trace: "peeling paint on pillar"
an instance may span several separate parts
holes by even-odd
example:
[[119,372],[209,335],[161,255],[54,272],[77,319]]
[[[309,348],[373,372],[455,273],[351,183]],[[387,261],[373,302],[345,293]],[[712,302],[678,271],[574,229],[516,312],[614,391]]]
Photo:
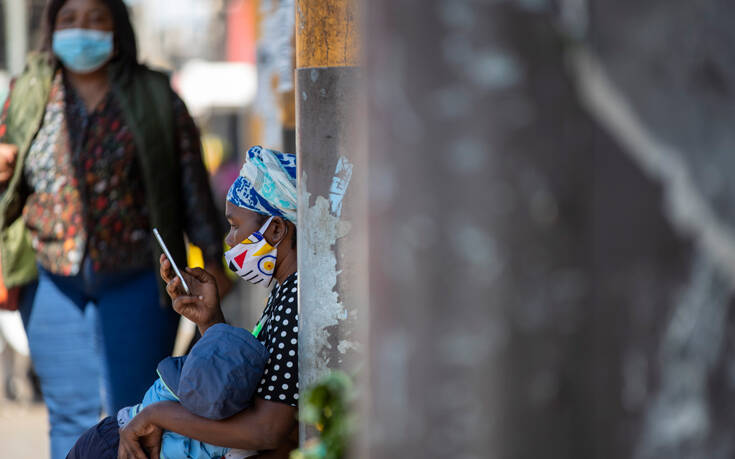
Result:
[[[341,340],[336,353],[334,348],[330,343],[330,333],[348,317],[349,311],[342,302],[337,290],[338,282],[337,255],[333,248],[339,240],[349,234],[351,225],[330,211],[330,202],[322,196],[317,196],[314,205],[303,208],[302,217],[303,225],[300,225],[299,244],[308,248],[299,252],[299,264],[305,269],[299,269],[300,277],[299,303],[301,311],[309,312],[300,315],[300,356],[309,363],[301,366],[300,385],[305,388],[313,383],[330,368],[341,367],[342,363],[337,355],[342,355],[356,345],[350,340]],[[301,172],[300,203],[309,203],[311,193],[308,192],[308,176],[306,172]]]
[[299,176],[299,220],[298,224],[300,332],[299,350],[300,382],[302,389],[307,388],[329,369],[343,369],[349,371],[354,367],[354,352],[360,352],[355,332],[360,288],[354,285],[352,274],[358,261],[355,244],[359,238],[355,230],[366,225],[359,225],[354,221],[359,218],[360,178],[364,168],[354,163],[356,154],[354,128],[357,82],[359,70],[353,67],[296,69],[297,93],[303,95],[297,99],[297,144]]

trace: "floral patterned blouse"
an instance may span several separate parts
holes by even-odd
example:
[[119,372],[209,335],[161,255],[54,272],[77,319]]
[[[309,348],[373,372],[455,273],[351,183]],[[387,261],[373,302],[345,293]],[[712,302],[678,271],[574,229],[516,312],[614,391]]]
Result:
[[[31,145],[24,166],[24,178],[29,191],[23,213],[40,264],[52,273],[75,276],[86,256],[92,263],[95,271],[125,270],[151,267],[153,248],[144,184],[131,131],[124,122],[122,111],[111,91],[93,111],[89,111],[59,70],[54,78],[43,123]],[[198,131],[183,102],[174,93],[173,106],[182,177],[181,195],[185,214],[185,230],[190,241],[202,249],[205,259],[217,260],[221,257],[223,232],[219,224],[220,220],[212,199],[207,173],[203,166]],[[0,132],[4,129],[0,117]]]

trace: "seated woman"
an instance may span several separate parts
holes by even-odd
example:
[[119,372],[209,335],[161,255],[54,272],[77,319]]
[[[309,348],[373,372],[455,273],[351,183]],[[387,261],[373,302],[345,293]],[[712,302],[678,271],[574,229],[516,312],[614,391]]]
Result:
[[[261,318],[256,325],[254,333],[267,349],[270,355],[251,407],[224,420],[212,420],[193,414],[178,402],[164,401],[147,406],[119,431],[118,459],[159,457],[162,431],[170,431],[208,444],[241,450],[258,451],[258,458],[288,458],[289,452],[297,446],[297,407],[299,395],[298,372],[298,330],[296,220],[296,164],[294,155],[254,147],[249,150],[240,174],[231,187],[226,201],[226,216],[231,226],[225,242],[232,248],[224,255],[230,268],[245,280],[265,287],[274,284]],[[196,323],[203,337],[211,326],[226,322],[219,304],[219,296],[214,276],[203,269],[186,269],[183,273],[191,293],[187,295],[166,258],[161,256],[161,275],[167,283],[167,291],[177,312]],[[117,433],[109,418],[87,432],[72,450],[73,457],[82,457],[91,437],[106,435],[105,441],[115,443],[117,438],[110,440],[108,434]]]
[[[159,448],[162,430],[171,431],[210,444],[243,450],[270,451],[258,457],[288,457],[297,430],[298,376],[298,344],[296,218],[297,214],[296,165],[295,155],[280,153],[254,146],[249,150],[240,175],[231,186],[226,203],[226,217],[231,226],[225,241],[231,248],[225,255],[230,267],[246,280],[266,287],[276,280],[258,326],[258,339],[266,345],[270,354],[253,406],[225,420],[215,421],[194,415],[178,403],[162,402],[148,406],[120,431],[119,458],[144,458],[143,449],[155,451]],[[203,269],[186,269],[183,274],[192,294],[187,296],[167,261],[162,261],[161,272],[176,311],[196,323],[203,336],[211,325],[224,322],[214,276]]]

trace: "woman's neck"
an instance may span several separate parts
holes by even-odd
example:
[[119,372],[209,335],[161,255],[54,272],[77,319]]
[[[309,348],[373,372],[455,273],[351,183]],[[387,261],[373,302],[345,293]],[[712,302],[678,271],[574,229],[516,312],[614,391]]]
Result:
[[[280,285],[290,276],[297,271],[297,254],[296,250],[289,250],[277,264],[276,270],[273,277],[277,280]],[[287,242],[290,244],[290,241]]]
[[101,68],[93,72],[82,74],[73,72],[66,69],[65,73],[68,81],[82,100],[89,111],[94,110],[104,98],[109,90],[109,78],[107,68],[107,64]]

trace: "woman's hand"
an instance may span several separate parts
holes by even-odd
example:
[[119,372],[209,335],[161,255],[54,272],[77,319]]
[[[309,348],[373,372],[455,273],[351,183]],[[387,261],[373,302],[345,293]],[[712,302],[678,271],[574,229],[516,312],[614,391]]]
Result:
[[233,287],[233,282],[228,276],[221,262],[209,261],[205,263],[205,270],[212,274],[215,279],[220,297],[226,297],[228,293]]
[[158,459],[160,455],[160,451],[162,438],[162,429],[148,421],[147,410],[143,410],[128,423],[124,428],[120,430],[120,440],[118,450],[118,459]]
[[0,184],[3,184],[8,181],[12,177],[15,166],[15,162],[18,151],[18,147],[12,144],[0,143]]
[[161,254],[160,265],[161,276],[167,283],[166,291],[173,301],[174,310],[196,324],[203,335],[211,325],[224,322],[224,317],[219,304],[219,297],[216,280],[211,274],[200,268],[186,268],[182,274],[190,290],[190,294],[186,293],[179,278],[175,274],[166,256]]

